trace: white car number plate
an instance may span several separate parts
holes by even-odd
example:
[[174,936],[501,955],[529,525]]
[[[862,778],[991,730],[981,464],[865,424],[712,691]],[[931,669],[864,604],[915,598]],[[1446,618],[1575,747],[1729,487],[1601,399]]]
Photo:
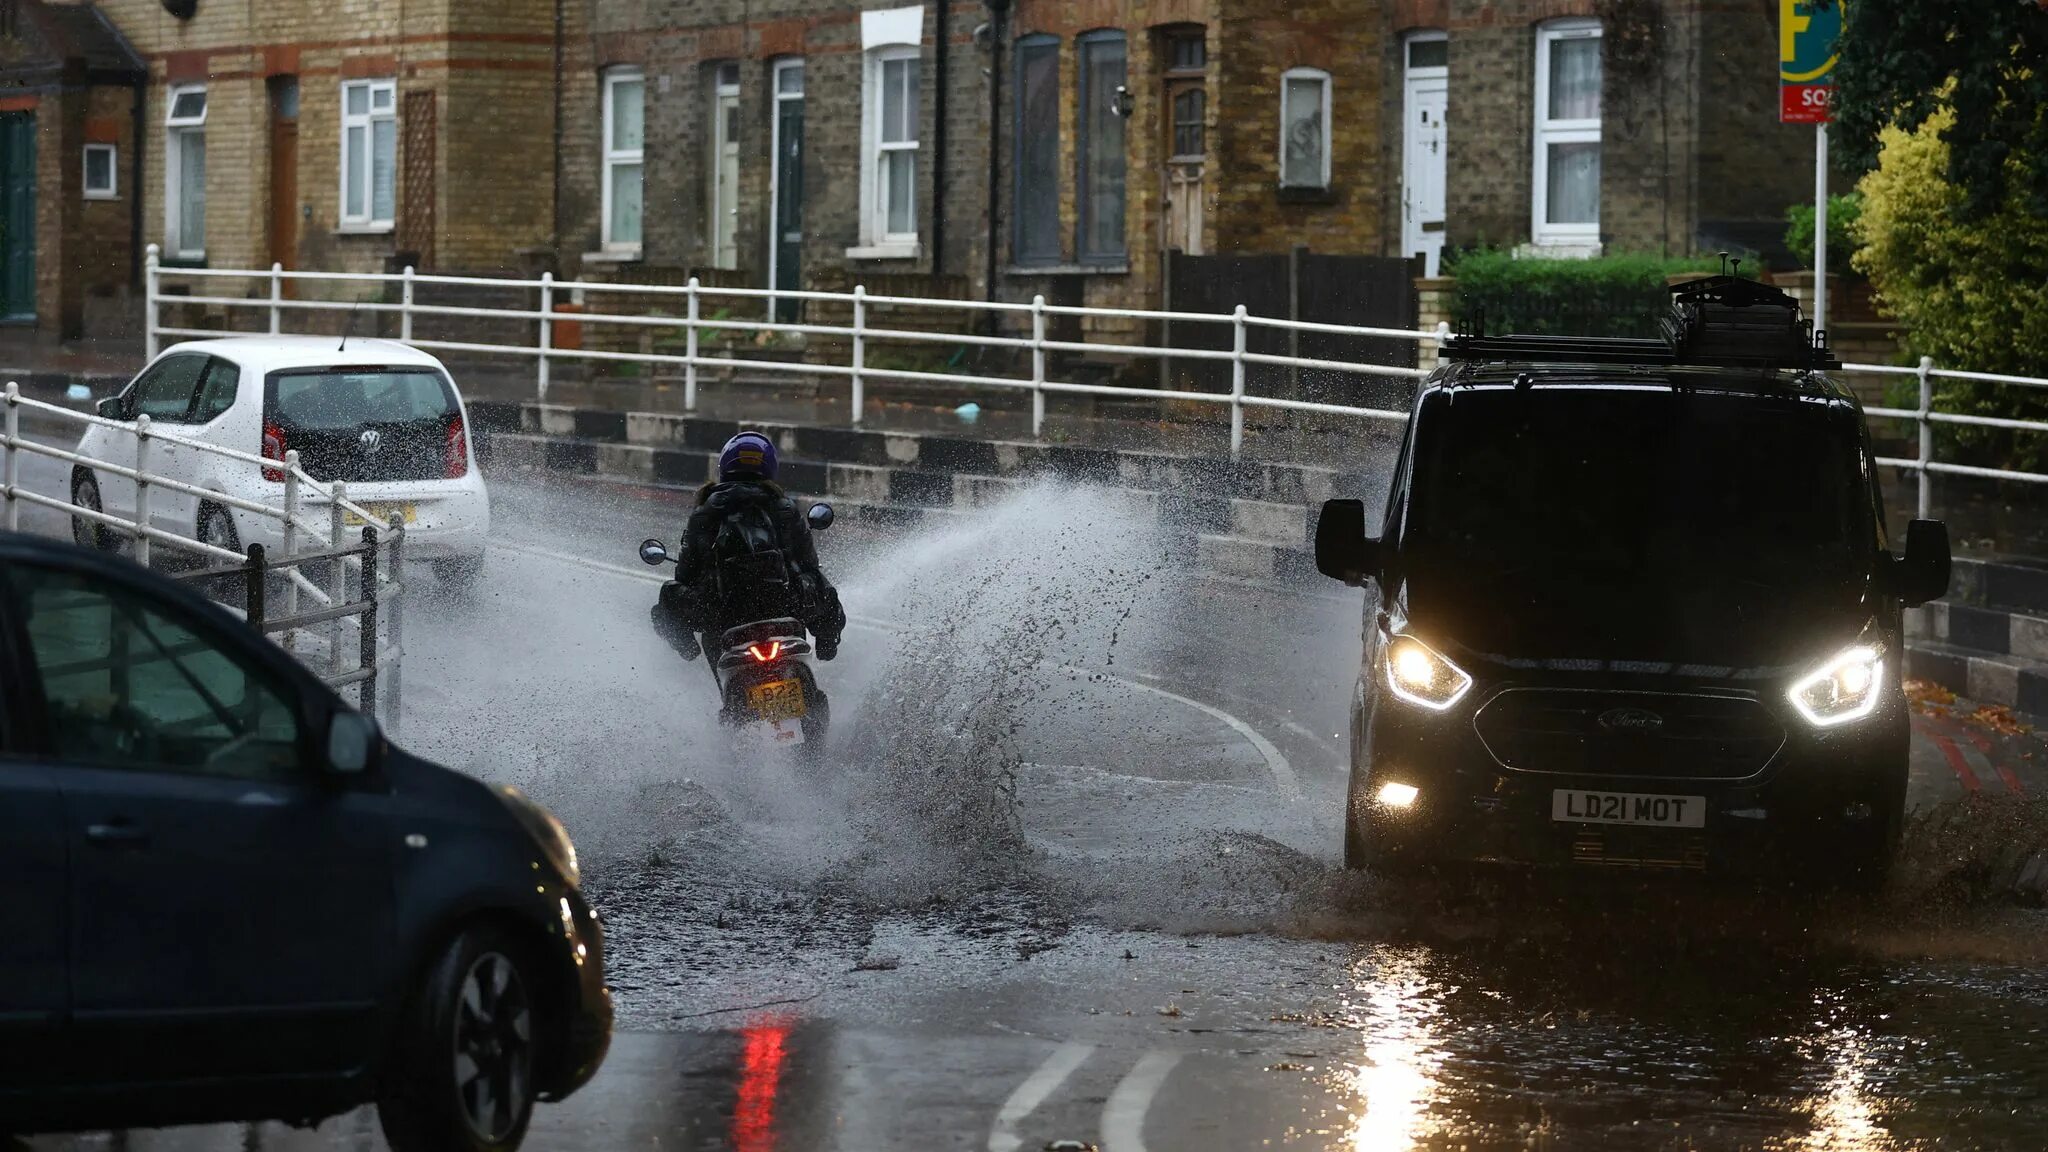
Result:
[[1552,820],[1560,822],[1699,828],[1705,827],[1706,797],[1653,794],[1617,793],[1559,788],[1553,792]]

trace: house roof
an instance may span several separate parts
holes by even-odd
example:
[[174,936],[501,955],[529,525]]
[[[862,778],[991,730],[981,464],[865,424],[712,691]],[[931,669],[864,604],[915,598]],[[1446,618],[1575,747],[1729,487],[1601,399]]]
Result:
[[[135,49],[97,6],[89,3],[56,3],[43,0],[13,0],[17,5],[17,43],[0,64],[0,81],[12,86],[38,86],[80,80],[93,84],[124,84],[148,77],[147,66]],[[71,68],[82,70],[83,76],[66,75]]]

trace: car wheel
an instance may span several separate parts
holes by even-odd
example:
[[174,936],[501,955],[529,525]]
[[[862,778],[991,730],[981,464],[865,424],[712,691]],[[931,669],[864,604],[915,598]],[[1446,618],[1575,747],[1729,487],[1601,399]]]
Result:
[[456,596],[466,598],[474,594],[480,581],[484,566],[484,558],[481,553],[473,557],[444,558],[432,561],[432,569],[438,583],[446,590]]
[[243,552],[235,522],[227,509],[218,505],[207,503],[201,504],[195,528],[195,539],[203,543],[238,553]]
[[[102,524],[75,515],[72,519],[74,542],[81,547],[111,550],[114,545],[111,532]],[[71,495],[73,505],[92,512],[104,512],[103,506],[95,475],[82,469],[74,472]]]
[[1344,832],[1344,859],[1346,868],[1352,870],[1364,870],[1372,867],[1373,862],[1364,830],[1358,815],[1355,811],[1347,811]]
[[1849,892],[1874,893],[1883,890],[1889,880],[1898,851],[1904,822],[1903,800],[1879,803],[1877,814],[1870,819],[1846,826],[1833,839],[1831,869],[1838,884]]
[[516,1149],[524,1138],[535,1102],[537,1021],[531,985],[519,951],[503,932],[482,928],[465,932],[449,946],[416,994],[400,1026],[397,1048],[384,1076],[378,1104],[381,1125],[392,1152],[485,1152]]

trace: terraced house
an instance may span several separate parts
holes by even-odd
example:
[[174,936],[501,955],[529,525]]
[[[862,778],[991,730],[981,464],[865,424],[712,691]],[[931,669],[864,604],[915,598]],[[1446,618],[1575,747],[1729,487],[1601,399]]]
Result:
[[[1762,0],[546,0],[286,0],[0,0],[0,180],[9,188],[3,310],[12,324],[51,338],[134,325],[141,245],[159,243],[169,263],[362,271],[408,263],[442,271],[722,283],[793,290],[844,288],[1147,308],[1170,301],[1167,252],[1200,257],[1288,254],[1412,258],[1432,272],[1446,249],[1483,245],[1561,254],[1776,248],[1785,206],[1808,196],[1812,131],[1775,123],[1775,6]],[[1215,302],[1234,303],[1239,267],[1210,260]]]

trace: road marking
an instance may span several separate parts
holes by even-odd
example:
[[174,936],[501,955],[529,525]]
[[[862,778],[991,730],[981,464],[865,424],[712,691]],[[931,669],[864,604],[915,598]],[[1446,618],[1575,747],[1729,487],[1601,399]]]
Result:
[[1946,759],[1963,787],[1969,793],[1980,792],[1980,782],[1963,754],[1953,741],[1927,721],[1916,718],[1912,726],[1933,742]]
[[[1226,711],[1168,690],[1108,671],[1086,669],[1068,665],[1057,668],[1070,674],[1111,679],[1137,690],[1163,697],[1205,714],[1229,727],[1250,743],[1265,762],[1284,801],[1294,803],[1301,801],[1299,783],[1290,761],[1274,744],[1245,721]],[[494,540],[491,546],[519,554],[553,560],[644,583],[662,583],[664,578],[660,573],[640,571],[546,548]],[[849,614],[849,623],[892,634],[903,633],[903,626],[871,617]]]
[[1063,665],[1061,670],[1084,677],[1099,676],[1117,681],[1138,690],[1155,694],[1206,714],[1231,728],[1250,743],[1265,761],[1283,800],[1289,803],[1297,803],[1302,799],[1297,778],[1290,761],[1274,744],[1243,720],[1221,709],[1165,689],[1110,672]]
[[1024,1142],[1016,1130],[1016,1125],[1038,1108],[1062,1082],[1083,1063],[1094,1050],[1094,1045],[1068,1041],[1058,1046],[1036,1070],[1012,1092],[997,1114],[987,1144],[990,1152],[1015,1152]]
[[1105,1105],[1102,1116],[1103,1152],[1146,1152],[1142,1134],[1143,1122],[1157,1092],[1181,1057],[1178,1053],[1156,1050],[1147,1053],[1119,1083]]

